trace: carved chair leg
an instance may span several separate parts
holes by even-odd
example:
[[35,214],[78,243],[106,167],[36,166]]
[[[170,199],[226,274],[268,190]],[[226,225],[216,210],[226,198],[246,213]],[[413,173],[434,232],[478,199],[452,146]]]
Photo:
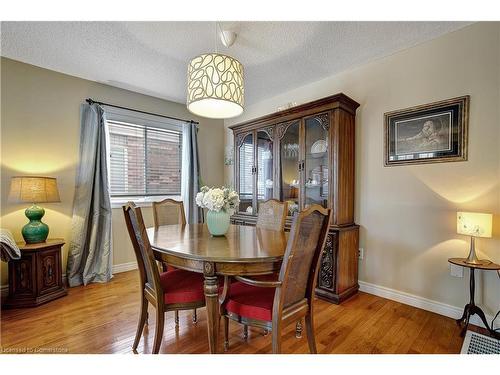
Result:
[[155,335],[153,345],[153,349],[152,353],[154,354],[158,354],[161,344],[163,335],[164,325],[165,314],[163,310],[158,308],[157,307],[156,314],[156,320]]
[[316,344],[315,340],[314,323],[313,316],[310,312],[310,314],[306,315],[305,320],[307,335],[308,343],[310,351],[312,354],[316,354],[317,352]]
[[302,336],[303,327],[302,324],[302,320],[298,320],[296,324],[296,330],[295,334],[296,338],[301,338]]
[[147,309],[148,305],[146,303],[145,319],[145,324],[148,325],[149,325],[149,313]]
[[148,305],[148,301],[144,298],[142,298],[142,302],[141,307],[140,316],[137,328],[137,330],[134,342],[132,348],[134,352],[136,352],[143,330],[145,324],[147,320],[148,313],[147,311]]
[[192,321],[196,324],[198,320],[197,319],[197,309],[193,309]]
[[245,324],[243,328],[243,338],[245,341],[248,337],[248,326]]
[[229,348],[229,338],[228,340],[229,332],[229,318],[225,316],[222,316],[224,328],[224,351],[227,351]]

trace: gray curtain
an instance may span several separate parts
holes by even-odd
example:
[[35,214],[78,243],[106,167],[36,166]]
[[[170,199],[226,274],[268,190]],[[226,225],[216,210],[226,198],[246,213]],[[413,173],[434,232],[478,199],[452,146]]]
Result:
[[200,189],[199,162],[197,136],[197,126],[191,122],[183,125],[182,161],[182,168],[181,189],[182,199],[185,207],[186,221],[191,224],[203,222],[203,211],[196,205],[195,198]]
[[76,185],[73,210],[71,240],[69,244],[69,251],[67,267],[68,282],[70,286],[85,285],[92,282],[108,282],[112,277],[112,260],[111,207],[108,184],[108,177],[106,143],[105,114],[102,108],[96,104],[81,104],[80,159],[76,179]]

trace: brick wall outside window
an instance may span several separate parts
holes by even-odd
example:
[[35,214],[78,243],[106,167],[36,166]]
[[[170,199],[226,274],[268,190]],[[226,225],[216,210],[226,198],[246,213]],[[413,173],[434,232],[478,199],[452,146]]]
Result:
[[108,121],[110,152],[110,182],[111,196],[137,196],[160,195],[179,195],[181,188],[181,172],[182,136],[181,132],[118,122]]

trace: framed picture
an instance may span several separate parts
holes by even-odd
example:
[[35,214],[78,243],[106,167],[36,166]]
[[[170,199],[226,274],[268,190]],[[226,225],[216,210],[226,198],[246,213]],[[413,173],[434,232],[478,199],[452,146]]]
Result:
[[469,107],[470,96],[464,96],[456,98],[419,106],[390,112],[384,114],[385,122],[385,140],[384,144],[385,160],[385,166],[458,161],[467,161],[467,142]]

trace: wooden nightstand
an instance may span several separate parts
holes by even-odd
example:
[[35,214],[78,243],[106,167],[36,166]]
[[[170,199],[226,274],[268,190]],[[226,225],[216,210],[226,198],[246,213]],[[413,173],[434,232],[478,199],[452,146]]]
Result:
[[2,307],[6,308],[29,307],[34,307],[63,296],[68,295],[62,280],[62,272],[61,249],[65,242],[60,239],[50,239],[43,243],[31,244],[20,243],[18,245],[21,251],[21,259],[17,260],[9,261],[9,295],[5,303]]

